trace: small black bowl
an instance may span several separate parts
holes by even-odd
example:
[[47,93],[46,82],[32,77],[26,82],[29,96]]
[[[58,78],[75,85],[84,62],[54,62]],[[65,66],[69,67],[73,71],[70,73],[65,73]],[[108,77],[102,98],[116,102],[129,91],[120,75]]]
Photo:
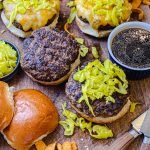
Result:
[[124,70],[126,74],[128,79],[133,80],[137,80],[145,78],[150,76],[150,67],[142,68],[134,68],[122,63],[122,62],[117,59],[114,55],[111,48],[112,42],[114,37],[120,32],[126,29],[134,28],[138,28],[143,29],[149,31],[150,31],[150,24],[142,22],[126,22],[128,23],[124,23],[120,25],[113,30],[109,36],[107,43],[107,47],[109,52],[109,54],[111,61],[115,63],[119,66]]
[[15,45],[8,41],[4,40],[0,40],[0,41],[4,41],[5,43],[10,45],[17,53],[17,57],[16,66],[12,72],[7,75],[6,75],[1,78],[0,77],[0,81],[2,81],[6,82],[13,78],[16,74],[18,70],[20,62],[20,52],[16,45]]

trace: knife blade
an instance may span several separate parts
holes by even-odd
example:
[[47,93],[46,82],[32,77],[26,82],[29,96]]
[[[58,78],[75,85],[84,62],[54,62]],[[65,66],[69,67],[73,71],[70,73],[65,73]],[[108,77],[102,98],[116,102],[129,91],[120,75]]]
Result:
[[137,118],[131,123],[134,130],[135,130],[139,133],[141,134],[141,128],[144,121],[145,117],[147,113],[147,111],[145,112]]
[[[146,111],[142,114],[131,123],[132,125],[132,129],[121,136],[114,141],[111,145],[107,145],[100,149],[102,150],[122,150],[126,148],[132,141],[140,135],[142,134],[141,129],[142,125],[144,121],[144,119],[147,113],[147,111]],[[99,150],[100,148],[98,146],[93,150]]]
[[145,119],[144,117],[144,122],[143,123],[140,131],[144,134],[144,139],[140,149],[143,150],[150,150],[150,108],[147,112]]

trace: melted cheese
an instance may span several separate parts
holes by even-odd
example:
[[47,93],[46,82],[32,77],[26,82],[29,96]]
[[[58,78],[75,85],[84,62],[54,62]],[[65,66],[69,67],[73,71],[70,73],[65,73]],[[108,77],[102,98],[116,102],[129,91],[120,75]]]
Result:
[[100,26],[104,26],[108,25],[112,26],[116,26],[123,22],[128,20],[131,14],[131,11],[132,7],[128,0],[91,0],[75,0],[76,4],[77,11],[77,15],[82,18],[87,20],[94,29],[98,29]]
[[[48,9],[44,8],[45,9],[40,9],[40,5],[36,10],[35,7],[30,7],[27,9],[26,9],[25,13],[18,13],[17,11],[17,15],[15,17],[15,21],[21,25],[24,31],[26,31],[31,30],[29,29],[35,30],[46,25],[48,22],[50,20],[56,15],[59,13],[60,7],[60,0],[46,0],[50,3],[50,7],[52,8]],[[4,8],[6,17],[10,20],[10,18],[17,4],[15,3],[9,2],[9,0],[5,0],[4,3]],[[31,0],[27,0],[29,1]]]

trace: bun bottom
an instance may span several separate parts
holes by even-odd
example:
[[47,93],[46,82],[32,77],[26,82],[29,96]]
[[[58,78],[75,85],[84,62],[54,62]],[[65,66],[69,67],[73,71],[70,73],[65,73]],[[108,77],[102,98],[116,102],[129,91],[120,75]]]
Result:
[[113,29],[107,30],[99,30],[93,29],[90,25],[90,24],[83,22],[76,14],[76,22],[78,26],[82,32],[92,36],[100,38],[107,37],[110,33],[112,30]]
[[[25,38],[31,35],[32,31],[26,32],[16,27],[12,24],[12,25],[7,29],[15,35],[22,38]],[[3,12],[2,10],[1,15],[2,20],[6,27],[9,25],[9,21],[6,17],[4,11]],[[56,16],[54,20],[48,27],[54,28],[56,25],[58,21],[59,14],[57,15]]]
[[[34,142],[23,149],[24,150],[28,150],[37,142],[48,136],[48,134],[51,134],[49,133],[48,133],[44,135],[43,135],[34,141],[32,141]],[[4,138],[10,146],[17,150],[18,149],[19,150],[18,147],[5,136],[4,132],[1,132]],[[20,150],[21,150],[21,149],[20,148]]]
[[82,112],[73,105],[71,103],[72,106],[77,112],[78,113],[84,118],[87,119],[87,120],[92,122],[105,124],[106,123],[111,123],[117,120],[125,115],[128,111],[130,107],[131,102],[130,101],[128,98],[126,105],[125,103],[124,107],[120,110],[120,112],[114,116],[110,117],[105,117],[107,118],[103,117],[91,117]]
[[70,70],[66,75],[59,79],[55,81],[48,82],[42,81],[36,79],[31,75],[27,72],[25,71],[26,74],[34,81],[44,85],[56,85],[60,84],[66,80],[67,80],[70,75],[75,68],[80,64],[80,54],[73,64],[71,64],[71,69]]

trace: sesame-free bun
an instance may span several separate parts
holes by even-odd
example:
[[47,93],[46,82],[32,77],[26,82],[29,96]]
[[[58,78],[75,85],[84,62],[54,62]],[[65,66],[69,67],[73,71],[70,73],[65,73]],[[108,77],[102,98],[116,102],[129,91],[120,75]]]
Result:
[[24,89],[26,90],[21,90],[14,93],[14,99],[15,105],[14,116],[10,124],[3,132],[4,137],[7,141],[9,145],[11,145],[14,149],[21,150],[28,150],[36,141],[40,140],[46,136],[50,133],[54,131],[58,124],[58,113],[54,105],[50,99],[45,95],[39,91],[30,89]]
[[76,14],[76,22],[81,31],[86,34],[99,38],[100,38],[106,37],[111,33],[112,29],[106,29],[108,28],[100,30],[92,28],[89,23],[87,23],[83,22]]
[[[119,3],[116,1],[112,1],[111,5],[107,0],[100,1],[98,0],[90,1],[92,0],[85,0],[87,1],[81,0],[75,0],[76,8],[76,21],[78,26],[82,32],[92,36],[100,38],[107,37],[112,30],[114,28],[120,24],[127,21],[130,17],[132,12],[132,6],[129,0],[123,0]],[[115,9],[115,14],[114,12]]]
[[11,121],[12,120],[14,108],[13,95],[7,83],[0,81],[0,131],[1,131],[7,127]]
[[[24,38],[29,36],[31,33],[31,31],[27,32],[25,32],[22,30],[18,28],[13,25],[10,25],[12,26],[8,28],[9,31],[18,37]],[[1,14],[1,18],[5,26],[8,26],[9,22],[9,21],[6,17],[4,11],[2,11]]]

